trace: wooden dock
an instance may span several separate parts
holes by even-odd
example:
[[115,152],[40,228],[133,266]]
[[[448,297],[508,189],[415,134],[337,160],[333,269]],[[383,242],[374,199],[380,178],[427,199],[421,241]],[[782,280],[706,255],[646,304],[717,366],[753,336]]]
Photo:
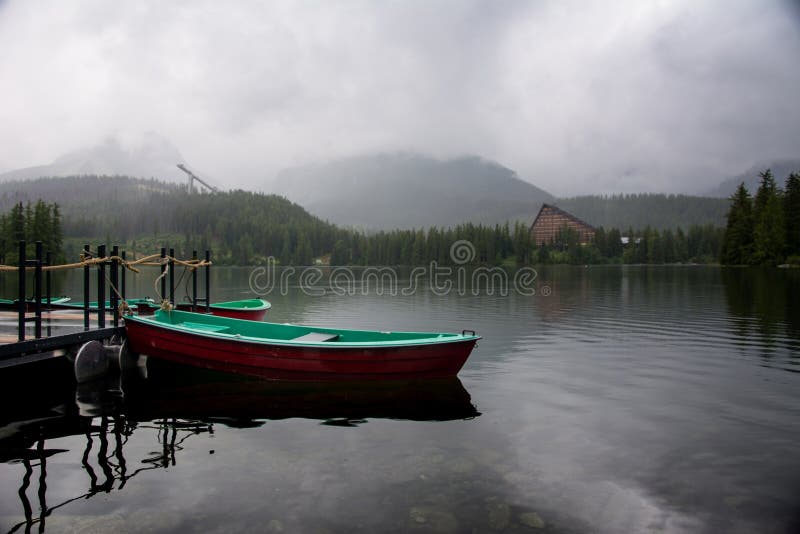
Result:
[[[18,294],[16,301],[4,301],[4,309],[0,310],[0,372],[7,376],[10,370],[43,361],[76,355],[75,376],[80,379],[77,363],[83,353],[90,353],[90,360],[113,345],[118,349],[125,333],[118,303],[125,300],[125,267],[138,272],[132,265],[142,263],[147,258],[126,263],[125,252],[114,246],[107,257],[105,245],[99,245],[94,253],[86,243],[79,263],[66,266],[51,266],[49,253],[44,258],[41,242],[36,242],[35,259],[26,258],[27,244],[23,240],[19,244],[19,267],[0,266],[6,272],[17,272]],[[205,260],[199,260],[195,250],[191,260],[174,259],[174,249],[161,248],[161,252],[152,256],[158,262],[145,265],[161,265],[161,296],[174,303],[176,262],[192,269],[192,286],[194,303],[210,303],[210,251],[205,251]],[[83,269],[83,297],[85,304],[90,302],[90,286],[95,285],[98,310],[87,305],[69,309],[50,309],[47,303],[51,302],[50,284],[50,271],[61,267]],[[205,296],[197,299],[197,269],[203,266],[205,273]],[[33,298],[28,296],[28,277],[33,274]],[[167,292],[167,274],[169,274],[169,292]],[[92,281],[92,270],[96,275]]]

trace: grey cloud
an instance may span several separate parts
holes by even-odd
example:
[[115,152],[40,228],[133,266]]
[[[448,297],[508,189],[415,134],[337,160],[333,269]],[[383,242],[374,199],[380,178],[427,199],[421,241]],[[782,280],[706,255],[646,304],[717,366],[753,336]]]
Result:
[[795,95],[800,82],[800,18],[791,3],[732,1],[656,3],[635,2],[479,2],[475,1],[343,2],[142,2],[115,4],[94,1],[29,3],[19,0],[0,4],[0,97],[5,104],[0,109],[0,169],[47,163],[66,151],[92,145],[113,131],[157,131],[172,141],[192,164],[218,176],[235,177],[241,186],[259,186],[283,167],[374,151],[417,151],[444,157],[475,153],[516,169],[520,176],[558,194],[628,191],[701,191],[761,160],[800,155],[800,104]]

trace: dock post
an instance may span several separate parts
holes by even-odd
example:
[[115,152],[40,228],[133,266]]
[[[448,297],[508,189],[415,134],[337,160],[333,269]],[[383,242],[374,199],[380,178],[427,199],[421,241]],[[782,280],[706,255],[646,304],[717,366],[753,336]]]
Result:
[[174,275],[175,271],[174,254],[175,253],[174,248],[169,248],[169,255],[170,256],[169,263],[169,283],[170,287],[169,296],[170,304],[176,305],[174,293],[175,289],[175,282]]
[[35,241],[35,248],[34,283],[34,309],[35,313],[34,326],[35,339],[40,339],[42,335],[42,266],[43,246],[42,241]]
[[18,290],[18,341],[25,341],[25,333],[26,291],[26,242],[22,239],[19,243],[19,251]]
[[[98,328],[105,328],[105,262],[98,263],[97,295],[98,303]],[[104,244],[98,246],[98,258],[105,258],[106,252],[106,245]]]
[[206,249],[205,254],[205,259],[207,263],[205,270],[205,295],[206,313],[210,313],[210,251]]
[[[126,299],[127,295],[126,294],[126,269],[123,263],[121,270],[121,287],[120,291],[123,299]],[[123,250],[121,253],[121,257],[124,263],[126,259],[126,252]]]
[[110,268],[110,280],[111,284],[110,299],[110,303],[112,310],[112,323],[115,328],[119,326],[119,298],[117,295],[117,287],[119,282],[118,277],[118,265],[119,247],[115,244],[112,248],[112,260]]
[[[192,271],[192,306],[191,311],[196,313],[197,309],[197,270],[195,267]],[[192,255],[192,259],[195,263],[197,259],[197,251],[193,249]]]
[[161,269],[160,292],[162,301],[167,298],[166,289],[166,278],[164,274],[167,267],[165,262],[166,254],[166,248],[162,247],[160,251],[161,265]]
[[[88,265],[84,265],[83,295],[84,321],[84,330],[89,330],[90,326],[90,314],[89,310],[90,290],[90,268]],[[91,259],[90,244],[84,244],[84,259]]]
[[[45,295],[46,307],[49,312],[51,309],[51,303],[52,299],[51,290],[51,272],[49,269],[45,274]],[[46,256],[45,265],[49,267],[52,265],[52,253],[49,251],[47,251]]]

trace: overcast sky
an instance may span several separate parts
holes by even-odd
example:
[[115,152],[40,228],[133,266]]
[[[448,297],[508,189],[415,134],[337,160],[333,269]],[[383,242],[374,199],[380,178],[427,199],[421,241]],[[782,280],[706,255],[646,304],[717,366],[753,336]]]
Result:
[[344,156],[383,151],[414,151],[444,158],[475,153],[516,170],[521,177],[559,195],[606,192],[665,191],[700,192],[764,159],[800,157],[800,10],[793,0],[568,1],[386,1],[169,1],[0,0],[0,170],[48,163],[65,152],[96,144],[109,135],[134,136],[155,130],[177,146],[189,164],[213,176],[225,176],[230,185],[255,186],[285,167]]

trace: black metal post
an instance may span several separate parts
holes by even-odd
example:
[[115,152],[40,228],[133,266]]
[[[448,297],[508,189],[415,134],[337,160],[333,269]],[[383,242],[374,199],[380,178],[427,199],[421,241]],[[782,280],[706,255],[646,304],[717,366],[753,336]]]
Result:
[[[123,299],[127,299],[126,290],[126,268],[123,263],[121,270],[121,287],[120,291]],[[121,257],[124,263],[126,259],[126,252],[123,250],[121,253]]]
[[35,244],[34,289],[34,307],[35,315],[34,330],[36,339],[40,339],[42,332],[42,308],[41,304],[42,298],[42,267],[43,245],[41,241],[36,241]]
[[205,295],[206,313],[210,312],[210,274],[210,251],[206,249],[205,254],[205,259],[207,263],[205,270]]
[[169,252],[170,259],[169,262],[169,286],[170,284],[169,299],[170,303],[175,304],[174,289],[175,291],[175,281],[174,276],[175,272],[174,253],[174,249],[170,247]]
[[[197,303],[197,269],[193,267],[192,272],[192,306],[191,311],[196,313]],[[193,249],[192,255],[192,259],[195,263],[197,259],[197,251]]]
[[[45,274],[45,299],[47,310],[50,311],[52,298],[51,291],[51,272],[49,269]],[[50,251],[47,251],[46,256],[45,265],[49,267],[52,263],[52,255]]]
[[118,279],[118,262],[117,258],[119,255],[119,247],[115,244],[112,248],[112,258],[110,277],[111,286],[110,293],[110,304],[112,309],[113,325],[115,328],[119,326],[119,298],[116,293],[119,280]]
[[[89,330],[90,326],[90,310],[89,306],[90,296],[90,267],[86,264],[84,267],[83,294],[84,322],[84,330]],[[91,256],[89,244],[84,244],[84,259],[89,259]]]
[[[98,313],[98,328],[105,328],[105,262],[98,263],[97,293]],[[98,246],[98,258],[104,258],[106,254],[106,245],[104,244]]]
[[25,341],[25,333],[26,291],[26,242],[22,239],[19,243],[19,259],[18,282],[18,341]]
[[161,290],[160,292],[162,300],[167,298],[166,289],[166,278],[164,274],[167,267],[165,262],[166,254],[166,248],[162,247],[160,252],[161,264],[161,277],[160,286]]

